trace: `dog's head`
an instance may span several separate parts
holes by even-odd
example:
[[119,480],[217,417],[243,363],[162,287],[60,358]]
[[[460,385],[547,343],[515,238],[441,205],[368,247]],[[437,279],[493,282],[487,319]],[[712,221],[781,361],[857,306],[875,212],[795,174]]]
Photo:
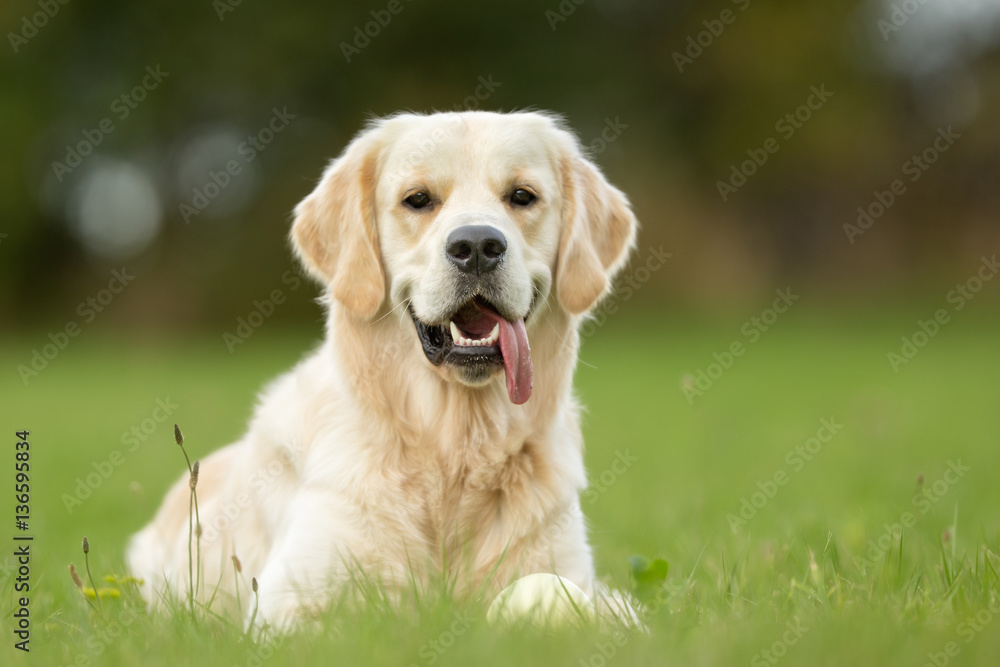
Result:
[[328,167],[318,187],[297,208],[291,239],[306,268],[328,287],[335,302],[357,319],[374,321],[394,308],[407,314],[428,363],[447,380],[480,387],[505,371],[509,398],[515,404],[525,403],[531,395],[533,372],[528,343],[547,307],[558,307],[573,317],[586,313],[605,294],[634,241],[636,222],[624,195],[606,181],[596,166],[585,157],[576,138],[551,116],[537,113],[464,112],[421,115],[405,114],[374,122]]

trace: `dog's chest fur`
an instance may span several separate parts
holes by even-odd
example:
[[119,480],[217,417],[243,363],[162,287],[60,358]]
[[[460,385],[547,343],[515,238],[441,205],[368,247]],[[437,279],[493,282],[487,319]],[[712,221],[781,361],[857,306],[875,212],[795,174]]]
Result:
[[370,553],[375,562],[423,562],[430,570],[429,575],[449,573],[473,563],[494,563],[532,547],[541,526],[573,499],[559,492],[567,486],[552,464],[546,444],[523,422],[469,419],[458,433],[442,422],[429,428],[398,433],[394,443],[379,443],[384,454],[372,462],[382,486],[378,492],[382,499],[393,498],[393,502],[365,503],[358,509],[366,515],[365,525],[371,541],[381,544],[381,552]]

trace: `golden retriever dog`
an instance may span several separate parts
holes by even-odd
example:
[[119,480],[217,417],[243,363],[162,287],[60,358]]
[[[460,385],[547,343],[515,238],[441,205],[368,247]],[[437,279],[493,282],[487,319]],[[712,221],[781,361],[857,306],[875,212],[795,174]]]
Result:
[[[606,181],[571,132],[554,116],[535,112],[402,114],[372,122],[325,171],[317,187],[296,208],[290,239],[304,267],[322,284],[327,311],[325,339],[321,346],[264,391],[245,437],[203,459],[197,484],[201,526],[197,599],[225,605],[237,595],[232,556],[240,558],[244,577],[259,580],[259,621],[286,628],[328,603],[360,570],[390,590],[443,577],[456,582],[458,593],[502,588],[520,576],[545,571],[568,578],[593,597],[599,591],[579,495],[587,485],[578,405],[572,385],[582,319],[606,293],[634,244],[637,224],[625,195]],[[132,539],[127,556],[132,573],[145,580],[144,595],[153,603],[167,596],[186,599],[189,589],[189,483],[187,474],[170,490],[153,521]]]

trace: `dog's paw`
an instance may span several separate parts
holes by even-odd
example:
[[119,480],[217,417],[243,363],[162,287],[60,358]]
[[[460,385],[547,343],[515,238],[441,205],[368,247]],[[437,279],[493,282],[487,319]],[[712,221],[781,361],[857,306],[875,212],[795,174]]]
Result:
[[640,602],[628,593],[599,584],[595,588],[593,601],[600,624],[611,629],[622,629],[643,632],[648,632],[648,628],[644,620],[643,606]]
[[245,619],[244,626],[247,633],[265,636],[276,633],[281,634],[289,633],[298,623],[301,611],[297,596],[291,593],[281,591],[279,586],[262,578],[253,592],[253,602],[248,609]]

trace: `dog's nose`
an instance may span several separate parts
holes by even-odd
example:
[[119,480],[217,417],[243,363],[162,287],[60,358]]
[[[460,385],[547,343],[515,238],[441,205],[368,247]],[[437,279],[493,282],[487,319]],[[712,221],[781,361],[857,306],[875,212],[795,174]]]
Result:
[[449,260],[462,272],[478,275],[483,275],[493,270],[501,263],[507,249],[506,237],[495,227],[484,225],[470,225],[457,228],[450,233],[446,242],[446,253]]

